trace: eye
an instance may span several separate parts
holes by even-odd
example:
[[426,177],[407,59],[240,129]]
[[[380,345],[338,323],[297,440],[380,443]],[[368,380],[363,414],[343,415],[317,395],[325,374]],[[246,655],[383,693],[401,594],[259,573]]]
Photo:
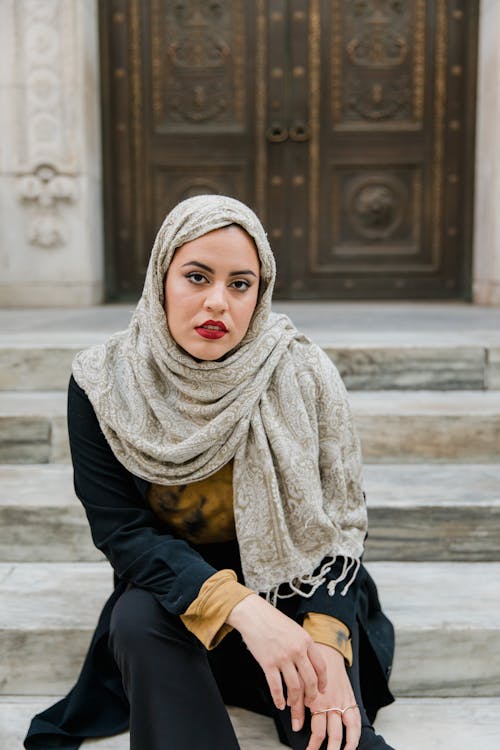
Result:
[[238,291],[244,291],[250,287],[251,285],[248,281],[241,279],[232,281],[231,286]]
[[193,283],[198,285],[202,284],[207,281],[206,277],[202,274],[198,272],[192,272],[186,275],[187,280],[188,279]]

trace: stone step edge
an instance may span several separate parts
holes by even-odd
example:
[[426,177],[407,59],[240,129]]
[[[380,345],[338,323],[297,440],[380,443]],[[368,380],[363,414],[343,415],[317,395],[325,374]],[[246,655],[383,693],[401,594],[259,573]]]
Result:
[[[367,564],[367,569],[377,583],[382,601],[399,630],[430,629],[439,628],[446,624],[455,628],[469,628],[498,634],[500,649],[500,602],[497,597],[500,580],[500,562],[453,562],[375,561]],[[0,563],[0,598],[17,603],[14,614],[6,606],[0,607],[0,630],[43,630],[58,629],[87,630],[94,621],[93,604],[97,609],[112,592],[112,568],[106,561],[93,562],[30,562]],[[64,594],[70,581],[77,581],[82,591],[89,594],[89,600],[84,596],[76,602],[71,612],[66,612],[62,624],[58,618],[57,607],[64,604]],[[42,601],[49,597],[51,602],[50,611],[38,611],[38,622],[30,607],[37,597]],[[464,591],[475,605],[463,607]],[[401,599],[402,588],[411,593]],[[78,611],[78,601],[81,601],[82,612]]]
[[[408,465],[383,467],[367,464],[364,468],[364,486],[368,499],[369,536],[365,550],[365,561],[500,561],[500,466],[480,465]],[[95,561],[103,558],[91,542],[90,532],[83,507],[74,494],[71,466],[62,464],[22,465],[0,465],[0,562],[60,562]]]
[[[500,507],[500,466],[489,464],[454,464],[450,463],[430,464],[393,464],[366,464],[363,468],[363,485],[367,495],[369,509],[390,508],[458,507],[467,508]],[[65,463],[47,464],[0,464],[0,507],[36,509],[41,508],[71,508],[77,500],[73,487],[72,465]],[[447,481],[453,477],[458,485],[449,494],[445,493]],[[487,490],[481,490],[481,481],[487,476]],[[464,490],[468,496],[456,497],[453,492]],[[477,497],[472,497],[470,493],[477,487]],[[429,492],[428,496],[417,494]]]
[[[492,406],[495,410],[495,414],[500,414],[500,389],[495,389],[483,391],[473,390],[441,391],[437,390],[411,390],[405,391],[387,390],[354,391],[350,393],[349,398],[354,414],[361,416],[377,415],[392,416],[484,416],[491,415]],[[60,391],[0,391],[0,418],[28,417],[33,418],[58,418],[66,415],[66,394]]]
[[[377,582],[382,603],[396,630],[396,653],[391,685],[398,693],[409,697],[454,696],[499,697],[500,673],[500,604],[496,604],[500,574],[500,563],[370,563],[367,567]],[[0,647],[4,664],[3,694],[43,694],[68,690],[78,673],[99,613],[112,588],[110,567],[103,563],[61,564],[21,564],[0,566]],[[19,641],[23,643],[24,652],[29,655],[28,664],[19,662],[17,651]],[[70,591],[72,606],[68,608],[61,593]],[[489,644],[488,651],[483,650],[485,641]],[[76,582],[79,596],[74,598]]]
[[[412,463],[469,462],[497,464],[500,453],[500,390],[485,391],[392,391],[350,392],[350,403],[359,434],[366,463]],[[65,394],[52,392],[11,392],[0,392],[0,461],[7,463],[51,463],[69,461],[69,448],[67,439]]]
[[[497,750],[500,731],[500,698],[398,698],[395,703],[380,710],[375,723],[375,730],[384,736],[386,741],[397,747],[406,750],[442,750],[453,746],[453,750],[468,750],[472,747],[479,747],[483,750]],[[0,696],[0,746],[8,750],[20,746],[32,716],[63,696]],[[229,713],[234,724],[243,750],[279,750],[284,747],[278,741],[272,719],[237,708],[229,707]],[[127,750],[129,745],[128,732],[116,737],[88,742],[83,746],[89,750]]]
[[[318,343],[337,366],[348,387],[354,389],[369,389],[371,382],[379,383],[385,388],[391,388],[391,383],[400,389],[434,387],[445,390],[463,387],[485,389],[500,388],[500,346],[484,343],[445,344],[435,341],[398,342],[362,340],[358,342]],[[73,358],[77,352],[102,340],[84,335],[80,345],[75,346],[74,337],[47,338],[33,342],[0,337],[0,389],[5,390],[11,387],[18,391],[28,391],[34,387],[49,389],[54,382],[58,389],[65,389],[69,378]]]

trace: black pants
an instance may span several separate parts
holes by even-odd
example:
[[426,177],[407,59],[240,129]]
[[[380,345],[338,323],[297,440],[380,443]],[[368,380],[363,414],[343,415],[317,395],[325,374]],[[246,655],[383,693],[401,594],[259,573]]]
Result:
[[[184,626],[179,617],[168,614],[147,591],[131,587],[120,597],[113,610],[111,620],[110,643],[122,676],[124,688],[130,703],[130,750],[239,750],[239,745],[225,707],[225,703],[244,707],[274,717],[280,740],[295,750],[305,750],[311,732],[307,720],[302,731],[292,733],[289,710],[277,711],[273,705],[262,670],[245,646],[236,630],[229,634],[215,650],[208,652]],[[362,704],[357,663],[358,635],[352,632],[354,664],[348,672],[361,713],[362,729],[359,750],[392,750],[382,738],[376,735],[367,717]]]

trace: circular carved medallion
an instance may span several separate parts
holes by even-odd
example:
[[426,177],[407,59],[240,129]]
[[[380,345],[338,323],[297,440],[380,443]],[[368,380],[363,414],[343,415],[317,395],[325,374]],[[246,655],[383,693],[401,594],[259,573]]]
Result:
[[401,224],[407,199],[406,188],[404,184],[396,178],[385,176],[373,176],[355,180],[348,191],[347,202],[347,214],[351,225],[358,235],[366,239],[376,240],[390,238]]

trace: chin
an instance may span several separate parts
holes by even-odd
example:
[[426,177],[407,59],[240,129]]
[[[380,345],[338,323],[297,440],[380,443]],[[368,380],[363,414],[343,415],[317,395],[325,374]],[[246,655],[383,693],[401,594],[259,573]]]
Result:
[[233,349],[226,347],[217,347],[201,344],[201,345],[189,347],[184,349],[190,356],[199,361],[216,361],[225,357]]

